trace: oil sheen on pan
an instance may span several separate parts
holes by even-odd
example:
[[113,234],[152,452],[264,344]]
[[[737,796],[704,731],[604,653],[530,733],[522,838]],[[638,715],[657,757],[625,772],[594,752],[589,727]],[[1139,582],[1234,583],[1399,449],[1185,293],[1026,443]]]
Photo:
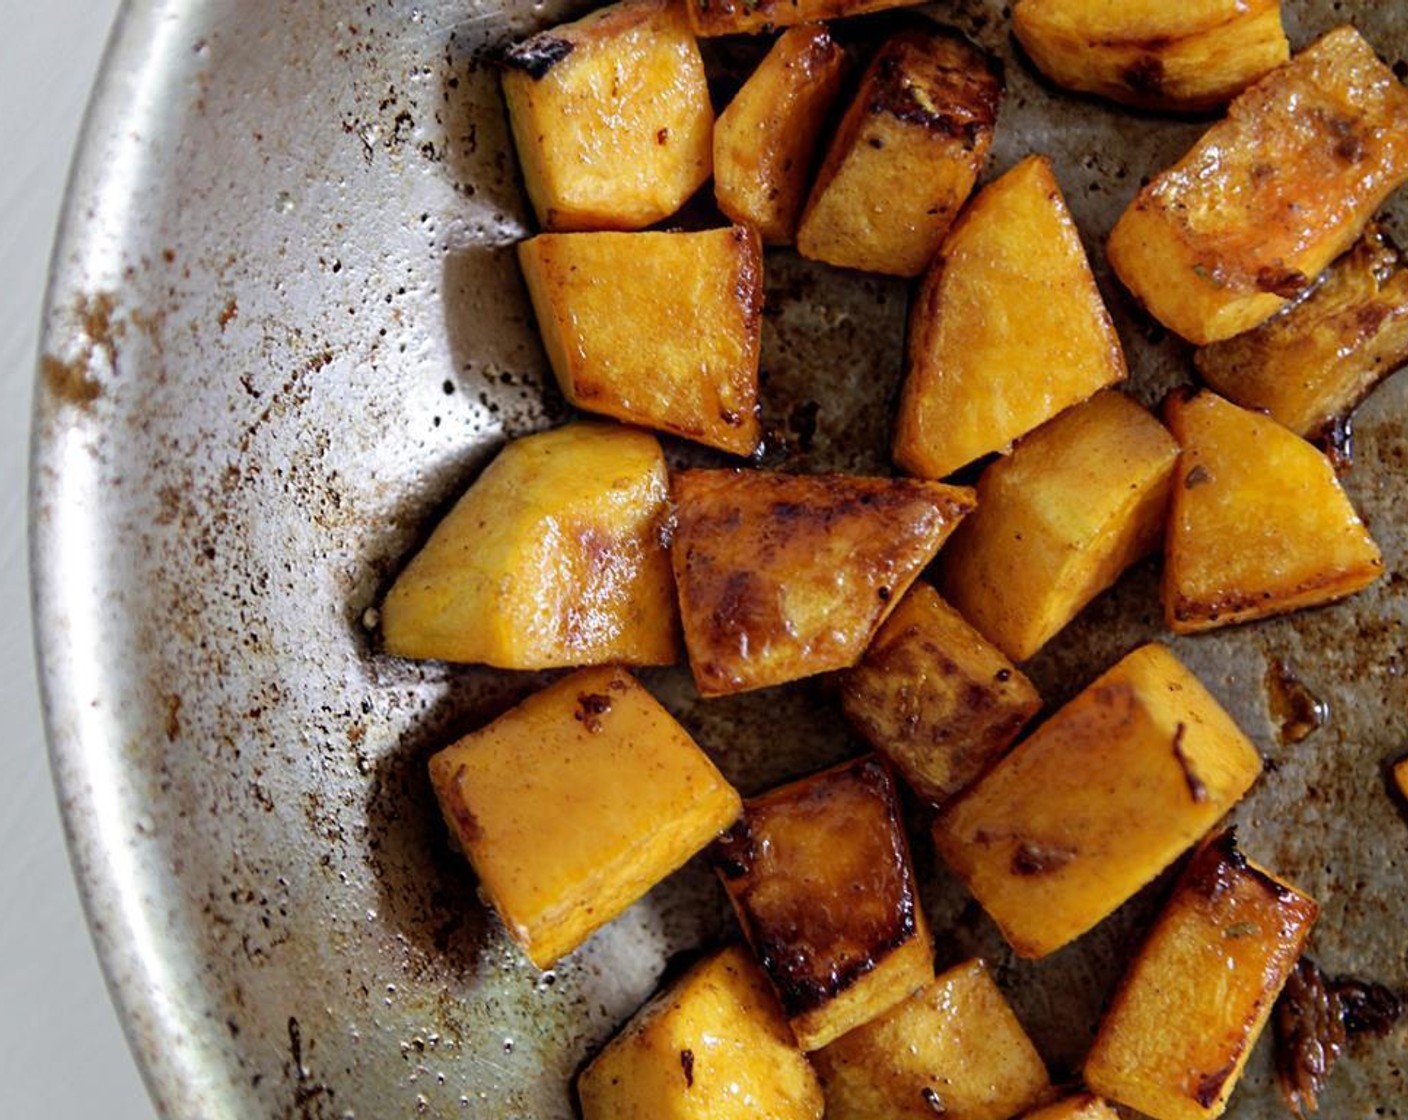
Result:
[[[569,1118],[572,1073],[654,989],[668,961],[732,934],[726,901],[703,862],[693,862],[547,975],[537,973],[508,942],[439,824],[424,765],[431,752],[522,698],[546,678],[402,661],[377,654],[365,617],[438,515],[505,439],[560,422],[568,413],[546,369],[512,253],[530,227],[490,58],[508,42],[581,11],[564,3],[268,4],[133,1],[126,9],[96,95],[55,261],[35,420],[34,561],[47,714],[64,810],[98,945],[154,1093],[168,1116]],[[1389,577],[1342,605],[1172,643],[1258,743],[1269,773],[1235,815],[1245,848],[1325,904],[1311,950],[1327,971],[1408,989],[1405,820],[1385,791],[1384,767],[1404,750],[1408,380],[1388,381],[1358,414],[1348,489],[1389,559]],[[901,359],[907,289],[902,281],[834,272],[779,251],[767,258],[764,409],[772,467],[883,473]],[[1188,352],[1136,313],[1104,265],[1099,243],[1142,180],[1186,150],[1206,122],[1150,116],[1055,91],[1013,50],[1001,2],[960,0],[931,10],[1004,60],[1008,87],[987,176],[1038,150],[1051,156],[1131,359],[1133,393],[1149,404],[1186,376]],[[984,955],[1055,1071],[1077,1068],[1105,1000],[1153,911],[1146,893],[1073,948],[1037,966],[1018,962],[917,836],[918,876],[942,966]],[[854,753],[824,683],[700,702],[682,667],[642,677],[747,794]],[[1156,569],[1146,563],[1095,603],[1027,668],[1052,708],[1136,644],[1160,635]],[[1407,1117],[1403,1034],[1347,1055],[1320,1102],[1326,1117]],[[1351,19],[1391,63],[1408,57],[1408,17],[1399,4],[1287,2],[1293,45]],[[1238,1120],[1283,1116],[1264,1043],[1233,1101]],[[1284,696],[1304,692],[1318,716],[1283,735]],[[1408,235],[1402,196],[1388,212],[1388,230]]]

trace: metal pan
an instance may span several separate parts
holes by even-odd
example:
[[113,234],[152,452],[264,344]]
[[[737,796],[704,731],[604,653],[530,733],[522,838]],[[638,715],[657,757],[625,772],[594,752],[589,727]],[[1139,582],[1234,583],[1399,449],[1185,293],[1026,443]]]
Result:
[[[363,618],[432,519],[502,441],[567,414],[548,377],[509,247],[529,229],[489,55],[505,42],[576,11],[557,0],[356,5],[141,0],[127,6],[97,90],[54,264],[35,422],[33,559],[48,719],[58,786],[96,940],[152,1091],[165,1115],[183,1117],[568,1117],[571,1073],[653,989],[672,956],[731,935],[723,898],[703,868],[690,865],[548,975],[538,975],[508,943],[437,823],[423,764],[429,752],[524,696],[538,678],[380,657]],[[1345,605],[1174,643],[1257,740],[1271,765],[1238,817],[1246,847],[1324,902],[1313,950],[1327,968],[1408,988],[1405,823],[1386,794],[1383,765],[1404,748],[1408,382],[1397,378],[1360,412],[1350,491],[1387,554],[1390,576]],[[907,292],[900,282],[825,271],[781,252],[768,257],[765,417],[780,437],[777,460],[794,469],[884,470]],[[1126,112],[1051,90],[1012,51],[1002,3],[967,0],[935,12],[1005,59],[1009,84],[992,171],[1035,149],[1049,153],[1096,262],[1102,237],[1143,177],[1179,155],[1203,125]],[[1143,896],[1076,946],[1037,966],[1017,962],[919,843],[941,963],[984,953],[1055,1070],[1077,1067],[1098,1012],[1157,900]],[[648,675],[650,684],[747,792],[854,752],[824,683],[703,704],[674,671]],[[1159,635],[1153,567],[1142,567],[1092,606],[1031,670],[1054,706],[1137,642]],[[1403,1029],[1349,1057],[1323,1100],[1327,1117],[1408,1116]],[[1391,61],[1408,57],[1408,13],[1399,3],[1287,3],[1295,44],[1351,18]],[[1134,315],[1117,285],[1100,271],[1146,402],[1188,376],[1188,352]],[[1330,719],[1303,743],[1282,742],[1267,694],[1280,662],[1329,707]],[[1281,1116],[1263,1044],[1233,1104],[1240,1120]]]

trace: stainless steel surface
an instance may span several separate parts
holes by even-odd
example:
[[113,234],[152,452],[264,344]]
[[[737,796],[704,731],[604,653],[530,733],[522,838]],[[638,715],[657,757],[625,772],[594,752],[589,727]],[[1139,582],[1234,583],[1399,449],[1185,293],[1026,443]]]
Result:
[[[40,705],[32,628],[27,533],[29,436],[42,306],[53,243],[83,114],[118,5],[117,0],[52,0],[28,7],[0,41],[0,149],[6,153],[6,170],[0,181],[0,245],[5,263],[5,294],[0,300],[0,712],[5,713],[5,782],[0,788],[0,890],[11,903],[0,911],[0,1108],[6,1116],[86,1120],[100,1109],[106,1120],[151,1120],[155,1114],[107,991],[80,904],[52,784]],[[82,1054],[83,1077],[74,1077],[74,1054]]]
[[[52,754],[95,935],[162,1110],[174,1117],[568,1117],[571,1072],[652,991],[671,956],[730,934],[725,904],[706,871],[694,863],[545,977],[530,968],[476,898],[472,876],[438,826],[423,765],[430,751],[526,694],[541,679],[381,657],[364,617],[433,519],[502,440],[564,417],[536,339],[509,247],[529,229],[488,53],[574,9],[559,5],[143,2],[130,5],[97,98],[53,276],[35,420],[34,569]],[[1390,577],[1342,606],[1174,643],[1256,738],[1272,766],[1238,816],[1248,851],[1318,895],[1326,907],[1312,949],[1326,966],[1408,989],[1403,820],[1386,794],[1383,764],[1404,749],[1408,383],[1397,377],[1360,414],[1350,491],[1386,551]],[[905,286],[832,272],[778,253],[768,259],[765,413],[782,438],[774,460],[797,469],[885,470],[888,411],[899,369]],[[1047,150],[1092,250],[1144,176],[1174,158],[1201,129],[1054,93],[1013,56],[1000,3],[975,0],[939,12],[1007,59],[1009,87],[992,168]],[[941,962],[984,952],[1055,1068],[1073,1068],[1157,894],[1145,894],[1080,944],[1035,967],[1017,961],[919,843]],[[646,679],[746,791],[854,751],[824,683],[700,703],[680,671]],[[1135,642],[1160,634],[1153,567],[1141,567],[1093,606],[1032,670],[1053,707]],[[1334,1077],[1323,1115],[1404,1117],[1405,1028],[1357,1052]],[[1408,55],[1408,17],[1397,4],[1288,3],[1295,43],[1352,18],[1391,61]],[[1100,268],[1145,401],[1186,376],[1187,352],[1140,321]],[[1278,742],[1264,684],[1275,659],[1289,660],[1334,716],[1300,745]],[[1262,1046],[1230,1113],[1244,1120],[1280,1115]]]

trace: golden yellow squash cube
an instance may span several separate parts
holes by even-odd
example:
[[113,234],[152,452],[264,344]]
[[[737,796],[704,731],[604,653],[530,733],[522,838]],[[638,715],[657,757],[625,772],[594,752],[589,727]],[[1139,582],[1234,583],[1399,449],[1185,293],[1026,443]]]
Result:
[[1019,956],[1039,959],[1075,939],[1118,908],[1203,836],[1245,794],[1262,770],[1257,750],[1195,676],[1163,646],[1151,643],[1129,654],[1054,715],[948,809],[933,826],[937,850],[996,922]]
[[1299,435],[1313,439],[1351,411],[1384,378],[1408,362],[1408,272],[1397,249],[1378,226],[1372,224],[1354,247],[1329,268],[1323,279],[1310,294],[1251,331],[1198,350],[1194,358],[1203,380],[1221,395],[1246,408],[1267,413]]
[[711,853],[745,935],[771,981],[801,1048],[814,1051],[881,1013],[933,978],[932,945],[919,900],[893,779],[883,762],[871,757],[850,762],[747,800],[742,817]]
[[1404,799],[1408,799],[1408,756],[1394,763],[1393,772],[1394,781],[1399,793]]
[[509,931],[536,967],[548,968],[694,855],[739,816],[740,798],[694,741],[630,674],[616,667],[581,669],[537,693],[489,725],[433,755],[428,766],[446,824],[478,874],[482,888]]
[[676,0],[622,0],[569,23],[546,30],[513,46],[504,55],[503,88],[525,185],[541,225],[551,230],[640,229],[673,214],[710,178],[713,117],[702,58],[684,11]]
[[716,121],[713,154],[715,194],[719,207],[731,220],[755,227],[766,244],[792,244],[822,140],[821,133],[848,69],[848,57],[822,24],[803,24],[785,31]]
[[1316,902],[1243,857],[1228,833],[1203,846],[1189,865],[1112,1002],[1084,1068],[1085,1081],[1101,1094],[1159,1120],[1210,1120],[1221,1115],[1282,988],[1295,965],[1318,912]]
[[874,633],[973,503],[971,490],[912,480],[830,475],[802,476],[752,470],[688,470],[672,476],[676,521],[672,553],[686,645],[697,688],[708,697],[766,687],[855,664]]
[[1127,376],[1124,354],[1048,160],[1033,155],[982,190],[953,227],[919,289],[910,312],[907,374],[901,401],[894,449],[895,461],[910,474],[939,479],[991,452],[1007,450],[1012,442],[1062,411]]
[[883,1014],[812,1055],[826,1095],[826,1120],[931,1120],[938,1115],[956,1120],[1006,1120],[1038,1102],[1051,1087],[1045,1065],[982,961],[973,960],[951,969]]
[[930,261],[973,187],[990,145],[1004,86],[996,62],[955,32],[913,29],[901,32],[884,43],[869,66],[820,167],[797,232],[798,253],[837,266],[908,277],[918,275]]
[[1107,241],[1108,258],[1122,281],[1158,321],[1196,344],[1208,344],[1252,329],[1309,286],[1320,272],[1353,243],[1375,210],[1408,176],[1408,92],[1357,31],[1347,26],[1332,32],[1238,96],[1227,112],[1178,163],[1154,177],[1122,215]]
[[1141,406],[1118,391],[1106,391],[1057,417],[1021,441],[1010,456],[992,463],[978,479],[978,509],[957,531],[944,552],[940,587],[951,603],[990,641],[1016,662],[1031,657],[1135,561],[1157,549],[1162,539],[1178,446],[1165,428]]
[[612,662],[649,665],[674,663],[678,650],[678,623],[670,561],[661,537],[668,520],[668,474],[658,441],[647,433],[595,423],[579,423],[509,442],[453,507],[392,586],[381,608],[381,633],[386,651],[401,656],[487,664],[504,669],[540,669]]
[[1288,59],[1289,45],[1282,26],[1280,0],[1182,0],[1174,5],[1161,0],[1121,0],[1117,4],[1095,0],[1019,0],[1013,11],[1013,32],[1038,68],[1059,85],[1145,108],[1185,111],[1210,109],[1221,105]]
[[922,0],[684,0],[692,27],[697,35],[704,37],[745,33],[757,34],[801,23],[830,20],[919,3]]
[[768,982],[746,948],[734,946],[709,956],[642,1008],[581,1074],[577,1085],[585,1120],[821,1120],[824,1100],[815,1073],[797,1045]]
[[1332,465],[1320,451],[1274,421],[1203,391],[1191,397],[1176,393],[1166,404],[1170,427],[1182,446],[1173,491],[1166,541],[1162,593],[1167,625],[1177,633],[1190,633],[1330,602],[1362,589],[1383,575],[1383,558],[1337,480]]
[[741,226],[698,232],[607,232],[544,234],[519,243],[518,256],[550,362],[566,398],[578,408],[678,435],[737,455],[750,455],[759,443],[758,380],[763,295],[762,250],[756,231]]
[[1111,1106],[1096,1095],[1087,1092],[1081,1093],[1024,1115],[1022,1120],[1120,1120],[1119,1116]]
[[1032,683],[976,631],[926,583],[915,583],[876,635],[860,664],[841,677],[841,702],[847,717],[876,750],[888,757],[915,792],[932,804],[940,804],[961,790],[1004,753],[1042,704]]

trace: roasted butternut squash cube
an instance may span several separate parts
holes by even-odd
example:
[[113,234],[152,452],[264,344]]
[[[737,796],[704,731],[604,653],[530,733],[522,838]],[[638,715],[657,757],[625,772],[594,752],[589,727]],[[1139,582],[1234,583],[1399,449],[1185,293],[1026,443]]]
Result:
[[1167,625],[1177,633],[1190,633],[1331,602],[1363,589],[1383,574],[1382,556],[1340,485],[1330,462],[1319,450],[1269,418],[1232,404],[1205,390],[1193,396],[1173,395],[1166,406],[1170,427],[1181,445],[1166,537],[1162,594]]
[[712,849],[713,860],[747,939],[771,981],[801,1048],[814,1051],[881,1013],[933,978],[931,938],[919,903],[894,781],[884,763],[872,757],[853,761],[747,800],[742,818]]
[[640,229],[673,214],[710,178],[713,117],[702,58],[684,11],[674,0],[623,0],[517,43],[504,55],[503,91],[526,188],[541,225],[550,230]]
[[537,693],[495,721],[434,755],[429,764],[432,783],[451,834],[477,871],[482,888],[509,931],[535,965],[546,969],[638,899],[735,821],[742,806],[738,795],[690,737],[632,676],[618,667],[579,670]]
[[914,5],[922,0],[685,0],[690,22],[696,34],[705,37],[745,33],[757,34],[802,23],[845,18],[886,9]]
[[934,839],[941,855],[992,917],[1019,956],[1037,959],[1067,944],[1105,918],[1200,839],[1248,790],[1262,769],[1256,749],[1196,677],[1163,646],[1151,643],[1129,654],[1054,715],[956,802],[934,824]]
[[995,62],[955,32],[914,28],[887,39],[868,68],[819,169],[796,235],[799,254],[837,266],[908,277],[922,273],[972,190],[989,149],[1004,86]]
[[847,55],[822,24],[803,24],[785,31],[716,121],[713,144],[715,195],[720,209],[734,221],[755,227],[766,244],[792,244],[820,147],[822,130],[840,90],[848,65]]
[[387,593],[381,612],[381,633],[387,652],[407,657],[481,663],[507,669],[542,669],[614,662],[649,665],[674,663],[678,652],[678,624],[670,562],[661,536],[668,522],[668,476],[659,443],[650,434],[596,423],[580,423],[513,441],[502,450],[444,518]]
[[1381,380],[1408,362],[1408,273],[1399,252],[1378,226],[1372,224],[1351,250],[1332,265],[1314,291],[1253,330],[1196,351],[1195,362],[1204,381],[1221,395],[1248,409],[1265,412],[1301,436],[1313,439],[1352,411]]
[[1034,155],[980,191],[949,234],[915,297],[910,314],[907,374],[900,405],[894,455],[907,473],[939,479],[991,452],[1008,450],[1012,442],[1062,411],[1128,376],[1123,351],[1090,269],[1080,238],[1046,158]]
[[677,517],[672,553],[687,649],[697,687],[705,697],[750,690],[854,665],[874,633],[973,503],[971,490],[911,480],[829,475],[802,476],[760,471],[692,470],[675,473],[671,482]]
[[875,749],[889,758],[915,792],[932,804],[940,804],[961,790],[1004,753],[1042,704],[1033,684],[975,630],[926,583],[915,583],[876,635],[860,664],[843,676],[840,687],[843,709],[850,720]]
[[602,232],[541,235],[519,243],[518,254],[548,356],[565,397],[578,408],[678,435],[738,455],[751,455],[761,438],[757,406],[763,289],[762,250],[757,233],[744,226],[690,233],[652,232]]
[[1119,1116],[1111,1106],[1102,1099],[1091,1093],[1081,1093],[1024,1115],[1023,1120],[1120,1120]]
[[1153,178],[1119,219],[1107,242],[1109,260],[1122,281],[1157,320],[1200,346],[1252,329],[1306,289],[1320,272],[1352,244],[1376,209],[1408,176],[1408,92],[1357,31],[1345,26],[1330,33],[1236,97],[1227,112],[1178,163]]
[[1084,1068],[1085,1081],[1099,1093],[1159,1120],[1210,1120],[1221,1115],[1282,988],[1295,965],[1318,912],[1316,902],[1244,858],[1226,832],[1202,848],[1189,865],[1112,1002]]
[[1074,90],[1096,94],[1124,103],[1157,110],[1194,111],[1220,106],[1289,58],[1289,45],[1282,26],[1280,0],[1195,0],[1174,5],[1152,0],[1125,0],[1119,3],[1093,3],[1089,0],[1019,0],[1013,11],[1013,31],[1036,66],[1057,84]]
[[1140,405],[1118,391],[1106,391],[1057,417],[1022,440],[1010,456],[992,463],[978,479],[978,509],[955,534],[942,559],[942,591],[975,628],[1013,660],[1025,660],[1037,652],[1131,564],[1160,547],[1178,448],[1168,431]]
[[1393,777],[1399,793],[1404,799],[1408,799],[1408,756],[1393,764]]
[[1038,1102],[1050,1088],[1047,1069],[982,960],[973,960],[953,968],[872,1021],[847,1034],[812,1056],[825,1090],[827,1120],[932,1120],[936,1115],[959,1120],[1006,1120]]
[[745,947],[736,945],[708,957],[644,1007],[579,1076],[578,1088],[585,1120],[822,1120],[823,1098],[815,1073],[798,1047],[767,980]]

